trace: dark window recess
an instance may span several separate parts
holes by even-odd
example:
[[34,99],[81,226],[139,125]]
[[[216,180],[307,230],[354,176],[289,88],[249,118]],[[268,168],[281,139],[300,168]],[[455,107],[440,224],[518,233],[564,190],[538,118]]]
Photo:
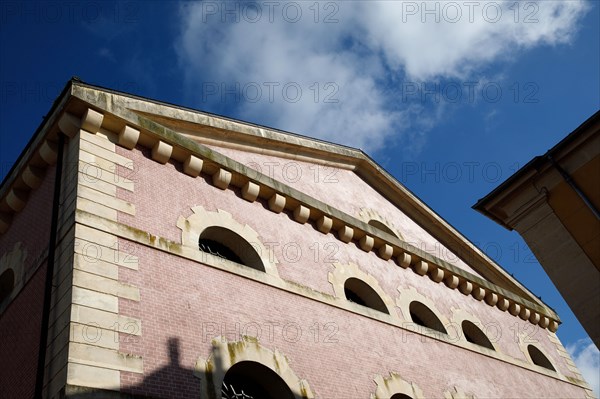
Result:
[[254,399],[252,396],[248,395],[240,389],[241,390],[237,390],[235,389],[237,388],[232,385],[227,384],[224,382],[222,386],[221,395],[221,399]]
[[411,313],[411,317],[414,323],[415,323],[422,326],[426,326],[426,323],[417,315],[413,313]]
[[348,300],[363,306],[367,306],[367,304],[355,293],[347,288],[344,288],[345,295]]
[[491,342],[482,330],[473,323],[465,319],[462,323],[462,327],[465,337],[468,342],[482,346],[492,350],[495,350]]
[[219,226],[212,226],[203,230],[199,237],[198,246],[199,250],[213,255],[260,271],[265,272],[265,268],[261,257],[252,244],[238,234],[226,228]]
[[344,291],[346,299],[357,304],[388,314],[390,314],[384,302],[374,289],[364,282],[356,278],[348,278],[344,285]]
[[556,371],[552,364],[549,360],[539,349],[532,345],[529,345],[527,349],[532,360],[534,364],[542,367],[552,371]]
[[221,393],[223,399],[294,399],[294,395],[290,389],[279,375],[264,365],[251,361],[242,361],[232,366],[226,373],[223,381]]
[[447,334],[447,331],[442,323],[433,312],[425,305],[417,301],[410,302],[409,309],[410,315],[414,323],[437,331],[444,334]]
[[0,302],[4,301],[8,297],[9,297],[11,293],[14,288],[14,284],[15,280],[13,270],[9,268],[4,272],[0,276]]
[[243,264],[242,260],[239,257],[236,253],[226,246],[216,241],[208,239],[199,239],[199,249],[204,252],[238,263]]

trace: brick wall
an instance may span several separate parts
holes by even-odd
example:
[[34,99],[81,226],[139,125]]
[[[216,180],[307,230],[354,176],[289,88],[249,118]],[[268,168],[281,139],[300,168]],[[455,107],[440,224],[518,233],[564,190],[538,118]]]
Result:
[[[581,388],[531,370],[470,350],[422,337],[397,327],[260,283],[133,243],[131,247],[139,258],[139,270],[119,269],[119,281],[140,287],[141,302],[119,299],[120,314],[142,320],[142,336],[136,337],[120,334],[120,350],[143,357],[144,375],[121,372],[122,389],[162,397],[193,397],[199,394],[199,380],[191,375],[198,357],[209,357],[212,337],[225,334],[231,340],[239,339],[241,334],[257,336],[256,325],[261,326],[260,342],[271,350],[278,349],[288,356],[292,367],[299,377],[306,379],[318,397],[366,397],[375,390],[374,376],[398,372],[404,379],[417,383],[428,397],[438,397],[456,385],[466,392],[475,392],[478,397],[533,397],[548,396],[579,397],[585,395]],[[322,235],[309,224],[296,224],[289,215],[271,213],[263,202],[245,202],[232,190],[218,190],[202,177],[194,179],[180,172],[181,166],[174,161],[162,166],[149,159],[149,151],[136,149],[131,152],[117,147],[117,152],[133,160],[136,167],[134,193],[119,189],[118,197],[135,204],[136,217],[119,213],[119,222],[179,243],[182,235],[176,224],[178,217],[191,215],[191,206],[200,205],[210,211],[221,209],[231,213],[242,224],[247,224],[258,232],[263,243],[271,243],[277,258],[279,275],[284,279],[330,295],[335,295],[327,275],[333,268],[331,260],[342,263],[354,262],[366,273],[375,277],[386,294],[395,300],[403,290],[414,289],[434,302],[438,310],[449,320],[454,309],[463,309],[481,320],[499,326],[500,334],[494,341],[501,353],[519,361],[526,361],[515,336],[516,332],[531,332],[533,341],[546,352],[562,374],[571,375],[545,330],[421,276],[360,250],[355,244],[343,244],[334,235]],[[348,182],[345,197],[325,201],[343,209],[356,197],[380,195],[373,192],[366,194],[365,184]],[[288,242],[301,252],[299,256],[283,249]],[[178,362],[172,362],[174,341],[178,343]],[[271,337],[268,332],[269,325],[274,329]],[[302,337],[294,337],[299,330]]]
[[[22,212],[15,214],[9,232],[0,238],[0,257],[12,251],[16,244],[27,254],[22,265],[21,290],[7,306],[0,315],[0,398],[25,398],[32,397],[35,384],[39,343],[46,262],[45,256],[49,239],[52,195],[54,184],[54,166],[46,170],[46,175],[40,187],[31,192],[25,208]],[[18,265],[8,265],[14,267]]]
[[7,399],[19,399],[33,397],[36,375],[39,344],[44,284],[46,266],[39,268],[20,293],[0,317],[0,354],[1,359],[0,374],[0,397]]
[[2,359],[0,369],[0,397],[8,399],[13,398],[17,399],[33,397],[36,375],[39,344],[45,274],[45,265],[38,269],[28,283],[0,317],[0,354]]
[[[205,359],[211,354],[211,339],[221,334],[231,340],[240,340],[242,335],[256,336],[264,346],[272,350],[278,349],[290,359],[291,366],[298,376],[307,380],[318,398],[363,398],[375,391],[374,376],[396,371],[406,380],[416,382],[428,397],[440,397],[444,391],[458,385],[466,392],[476,392],[479,397],[582,397],[583,390],[558,380],[469,351],[430,339],[422,341],[420,336],[392,326],[227,273],[173,256],[149,250],[140,255],[140,271],[123,271],[119,278],[141,287],[141,302],[135,303],[121,299],[119,304],[122,314],[142,319],[142,336],[133,338],[121,333],[120,349],[144,357],[144,375],[121,372],[122,390],[164,398],[198,397],[199,380],[191,375],[198,357]],[[179,341],[179,363],[172,364],[169,345],[174,340]]]

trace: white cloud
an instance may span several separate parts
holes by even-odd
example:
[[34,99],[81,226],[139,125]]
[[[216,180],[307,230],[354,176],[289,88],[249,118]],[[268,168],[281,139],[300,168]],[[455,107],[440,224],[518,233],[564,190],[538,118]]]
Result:
[[[181,8],[181,33],[177,43],[178,61],[185,74],[186,89],[195,106],[219,112],[218,108],[236,106],[236,116],[251,121],[373,151],[381,148],[393,139],[404,139],[406,144],[418,148],[418,144],[409,140],[414,137],[421,138],[426,127],[440,118],[434,109],[431,116],[420,114],[424,107],[415,106],[398,94],[399,81],[434,81],[442,79],[467,79],[492,63],[515,55],[518,49],[524,50],[544,44],[554,45],[569,42],[576,28],[576,24],[587,8],[583,0],[562,1],[526,2],[532,6],[525,8],[524,3],[478,2],[404,2],[397,1],[327,2],[270,2],[236,3],[221,1],[183,4]],[[424,3],[433,14],[421,8]],[[454,11],[447,5],[451,3],[456,4]]]
[[573,360],[585,379],[592,388],[596,397],[600,397],[600,352],[589,338],[585,339],[581,339],[572,344],[567,345],[567,350],[573,359]]
[[588,9],[584,1],[499,2],[495,1],[461,2],[443,2],[439,1],[423,3],[407,1],[403,2],[375,2],[363,3],[364,12],[360,19],[365,26],[371,46],[380,48],[389,64],[395,69],[404,69],[410,78],[420,80],[434,79],[438,77],[464,77],[478,68],[503,57],[508,57],[519,49],[526,49],[543,44],[556,44],[569,42],[575,30],[577,20]]

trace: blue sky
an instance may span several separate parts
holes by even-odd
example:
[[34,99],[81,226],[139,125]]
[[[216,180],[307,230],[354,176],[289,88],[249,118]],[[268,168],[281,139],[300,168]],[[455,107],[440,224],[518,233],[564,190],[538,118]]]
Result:
[[598,390],[598,352],[518,234],[506,230],[472,210],[471,206],[533,157],[542,154],[600,108],[600,14],[598,2],[569,0],[529,2],[375,2],[219,2],[187,3],[165,2],[27,2],[5,1],[0,4],[0,176],[4,177],[66,82],[74,74],[86,82],[362,148],[418,196],[558,312],[563,321],[558,334]]

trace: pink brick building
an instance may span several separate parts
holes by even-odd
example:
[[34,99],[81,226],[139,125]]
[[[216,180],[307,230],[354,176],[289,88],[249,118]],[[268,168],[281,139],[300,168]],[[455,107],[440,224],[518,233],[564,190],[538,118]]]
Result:
[[32,397],[36,388],[46,398],[80,397],[211,398],[444,398],[592,397],[591,391],[555,334],[560,321],[558,316],[361,151],[72,81],[68,84],[0,188],[0,356],[0,398]]

